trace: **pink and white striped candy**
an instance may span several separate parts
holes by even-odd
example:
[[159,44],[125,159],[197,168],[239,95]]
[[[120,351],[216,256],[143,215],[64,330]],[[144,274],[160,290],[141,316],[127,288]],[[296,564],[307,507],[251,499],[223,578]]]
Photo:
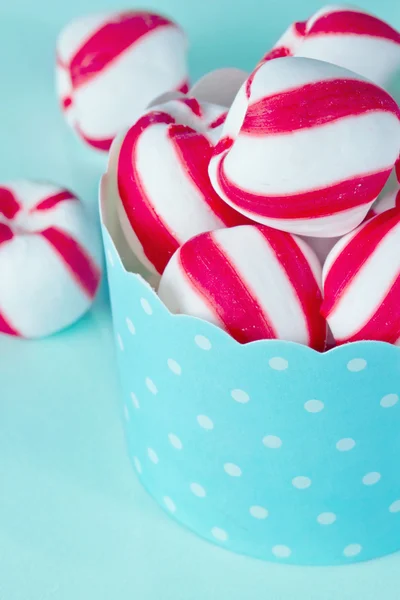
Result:
[[361,340],[377,340],[395,343],[400,339],[400,211],[396,208],[383,213],[368,221],[339,241],[328,256],[323,269],[324,300],[320,311],[327,320],[337,344]]
[[173,22],[160,15],[142,11],[128,11],[117,13],[92,15],[74,20],[60,33],[57,46],[57,89],[61,105],[67,120],[89,145],[99,150],[108,151],[115,136],[135,122],[154,98],[167,91],[174,90],[187,91],[188,87],[186,59],[186,39],[182,30]]
[[267,60],[287,55],[312,58],[332,63],[349,69],[369,79],[378,85],[385,87],[389,86],[395,77],[400,74],[400,33],[383,21],[372,15],[357,8],[349,6],[342,6],[328,5],[317,12],[307,21],[293,24],[275,46],[263,59]]
[[29,338],[38,338],[49,335],[73,323],[89,309],[99,286],[101,275],[101,246],[95,227],[88,218],[80,201],[69,191],[53,184],[28,181],[16,181],[5,185],[0,185],[0,333]]
[[[246,223],[247,219],[225,204],[214,191],[208,176],[208,165],[214,148],[208,136],[183,123],[170,112],[160,111],[150,112],[142,117],[121,140],[117,140],[111,149],[109,165],[110,182],[115,181],[118,190],[117,197],[118,210],[122,229],[130,246],[140,261],[152,272],[161,274],[175,250],[188,239],[201,232]],[[201,124],[202,106],[194,99],[184,99],[180,104],[187,117],[193,109],[189,122],[195,125]]]
[[239,92],[228,114],[221,137],[210,163],[209,174],[215,190],[227,203],[253,220],[282,230],[313,237],[336,237],[347,233],[361,222],[384,186],[398,156],[400,143],[400,110],[392,97],[383,90],[359,76],[338,66],[310,59],[290,57],[267,61],[254,72]]
[[162,276],[158,292],[161,299],[173,313],[187,314],[204,319],[224,329],[241,343],[273,338],[294,341],[308,345],[318,350],[324,350],[326,334],[326,324],[319,311],[321,302],[321,269],[317,257],[305,242],[290,234],[259,225],[247,225],[200,234],[191,239],[178,249],[171,259]]

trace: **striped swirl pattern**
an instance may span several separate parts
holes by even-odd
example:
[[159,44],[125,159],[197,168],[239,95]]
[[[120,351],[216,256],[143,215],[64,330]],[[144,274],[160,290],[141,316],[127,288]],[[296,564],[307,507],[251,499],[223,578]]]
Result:
[[338,66],[310,59],[289,57],[268,61],[256,69],[239,92],[227,116],[222,135],[210,163],[209,174],[215,190],[226,202],[250,218],[285,231],[316,237],[333,237],[345,234],[360,224],[384,186],[399,154],[400,138],[400,110],[393,98],[382,89],[359,76]]
[[49,335],[71,324],[88,310],[93,301],[101,280],[101,246],[94,226],[90,223],[81,203],[70,191],[51,184],[26,181],[17,181],[0,187],[0,333],[27,338],[37,338]]
[[163,105],[160,109],[145,114],[111,150],[109,172],[111,180],[115,179],[118,187],[119,204],[118,208],[121,225],[128,243],[141,262],[152,272],[161,274],[176,249],[191,237],[205,231],[247,223],[248,219],[227,205],[214,191],[208,175],[208,167],[213,151],[212,135],[225,117],[224,109],[210,105],[205,106],[194,99],[182,98]]
[[347,6],[337,6],[331,5],[321,9],[306,21],[292,24],[278,41],[272,50],[267,53],[263,59],[265,61],[284,56],[296,56],[312,58],[333,63],[353,71],[384,87],[388,87],[400,69],[400,33],[383,21],[374,16],[359,9]]
[[338,242],[327,257],[323,270],[324,299],[321,310],[329,325],[337,344],[353,341],[366,340],[375,340],[388,342],[394,344],[400,340],[400,210],[395,208],[384,212],[366,222]]
[[320,314],[321,294],[321,269],[318,259],[308,245],[300,239],[290,234],[259,225],[247,225],[200,234],[186,242],[173,256],[162,276],[158,292],[161,299],[173,313],[189,314],[213,323],[225,330],[241,343],[264,339],[279,339],[295,341],[322,351],[325,347],[326,325]]
[[60,33],[57,46],[56,81],[60,103],[67,120],[87,144],[101,151],[108,151],[115,136],[136,121],[153,99],[170,90],[188,91],[186,56],[186,39],[182,30],[173,22],[159,15],[142,11],[127,11],[118,13],[92,15],[74,20]]

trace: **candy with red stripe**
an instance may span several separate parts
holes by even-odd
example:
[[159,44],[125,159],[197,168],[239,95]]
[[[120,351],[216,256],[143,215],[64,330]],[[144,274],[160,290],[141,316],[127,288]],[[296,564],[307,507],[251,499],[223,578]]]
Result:
[[312,58],[332,63],[344,67],[357,73],[384,87],[389,88],[397,76],[400,69],[400,33],[380,19],[362,10],[347,6],[326,6],[317,12],[305,22],[293,24],[275,46],[263,59],[268,60],[282,56],[296,56]]
[[249,221],[231,208],[215,193],[208,176],[208,165],[214,148],[209,133],[204,105],[193,99],[184,98],[163,105],[162,110],[153,110],[143,116],[127,133],[116,140],[111,150],[108,171],[109,191],[116,199],[122,229],[129,244],[141,262],[152,272],[161,274],[171,256],[180,245],[193,236],[204,231],[241,224]]
[[273,338],[293,341],[308,345],[318,350],[324,350],[326,334],[326,323],[320,315],[321,293],[321,269],[318,259],[308,245],[298,237],[265,226],[255,225],[247,225],[200,234],[188,241],[173,255],[162,276],[158,292],[161,299],[173,313],[189,314],[211,322],[227,331],[241,343]]
[[177,24],[160,15],[143,11],[126,11],[117,13],[91,15],[74,20],[60,33],[57,46],[56,83],[61,106],[67,120],[87,143],[97,149],[107,152],[115,136],[135,122],[154,98],[168,91],[175,90],[186,92],[188,88],[186,57],[187,38]]
[[97,231],[77,197],[68,190],[52,184],[21,180],[0,186],[0,333],[29,338],[40,338],[56,332],[73,323],[89,309],[93,301],[101,280],[101,246]]
[[209,173],[215,190],[229,204],[250,218],[285,231],[315,237],[334,237],[343,235],[357,226],[364,218],[385,184],[398,156],[400,143],[400,110],[393,98],[382,89],[359,76],[338,66],[310,59],[289,57],[265,62],[249,78],[238,94],[227,116],[221,137],[210,163]]
[[327,320],[337,343],[364,340],[379,340],[395,344],[400,339],[400,209],[391,209],[369,220],[340,240],[328,256],[323,269],[324,300],[320,311]]

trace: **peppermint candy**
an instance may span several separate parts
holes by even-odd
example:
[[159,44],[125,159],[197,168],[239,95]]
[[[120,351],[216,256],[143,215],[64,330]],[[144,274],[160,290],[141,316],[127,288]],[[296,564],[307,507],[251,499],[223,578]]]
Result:
[[29,338],[37,338],[49,335],[73,323],[89,309],[93,301],[101,280],[101,247],[95,227],[89,220],[80,201],[70,191],[52,184],[27,181],[17,181],[6,185],[0,185],[0,333]]
[[117,13],[92,15],[74,20],[60,34],[57,45],[57,62],[56,71],[57,89],[62,109],[68,121],[86,143],[99,150],[108,151],[115,136],[136,121],[154,98],[165,92],[172,90],[188,91],[186,57],[186,39],[182,30],[173,22],[159,15],[142,11],[127,11]]
[[387,181],[399,153],[400,139],[400,110],[393,98],[382,89],[359,76],[338,66],[310,59],[289,57],[265,62],[249,78],[238,94],[227,116],[221,137],[210,163],[209,174],[215,190],[231,206],[253,220],[282,230],[313,237],[335,237],[345,234],[360,224]]
[[[212,187],[208,174],[208,167],[213,150],[212,136],[218,127],[221,108],[201,105],[194,99],[185,98],[175,100],[163,105],[162,110],[153,110],[143,116],[127,133],[115,142],[110,154],[109,170],[110,187],[115,189],[121,226],[127,241],[138,258],[151,272],[161,274],[172,255],[180,245],[196,234],[223,227],[228,227],[248,222],[247,218],[238,213],[222,201]],[[183,123],[190,122],[193,127]]]
[[400,339],[400,210],[393,209],[384,212],[368,221],[339,241],[328,256],[323,269],[324,299],[321,310],[329,325],[337,344],[361,340],[379,340],[395,344]]
[[263,60],[269,60],[283,56],[295,56],[311,58],[322,60],[347,68],[369,79],[378,85],[388,88],[400,69],[400,33],[383,21],[372,15],[359,9],[347,6],[336,6],[332,5],[323,8],[314,14],[311,18],[304,22],[295,23],[289,28],[271,51],[267,53]]
[[244,343],[262,339],[279,339],[295,341],[320,350],[325,349],[326,323],[320,315],[321,293],[320,289],[321,269],[318,259],[306,243],[290,234],[259,225],[247,225],[200,234],[187,242],[174,254],[162,276],[158,292],[161,299],[172,312],[192,315],[210,322],[224,329],[238,341]]

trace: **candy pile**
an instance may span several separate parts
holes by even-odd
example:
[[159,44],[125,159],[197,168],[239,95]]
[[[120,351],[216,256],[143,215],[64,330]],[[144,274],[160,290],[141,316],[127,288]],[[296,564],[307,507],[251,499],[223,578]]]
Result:
[[108,171],[123,232],[134,253],[150,272],[160,275],[158,294],[171,312],[197,316],[223,328],[241,343],[264,339],[282,339],[302,343],[321,351],[332,345],[366,339],[400,343],[400,206],[400,159],[400,110],[394,98],[383,88],[400,68],[400,34],[377,18],[354,9],[330,7],[320,11],[305,23],[295,23],[248,77],[235,70],[210,73],[186,95],[164,96],[118,137],[111,148]]
[[[241,343],[273,338],[298,342],[321,351],[335,344],[364,339],[400,343],[400,109],[390,92],[400,74],[400,33],[378,18],[352,7],[328,6],[303,22],[294,22],[249,75],[236,69],[224,69],[207,74],[189,90],[186,56],[186,36],[177,24],[163,16],[143,11],[93,15],[73,21],[61,32],[57,45],[57,92],[66,121],[90,147],[108,154],[107,187],[114,200],[123,235],[136,257],[159,282],[158,294],[171,311],[201,317],[226,330]],[[70,197],[52,202],[51,197],[69,193],[35,189],[22,182],[0,193],[0,331],[33,337],[47,334],[72,321],[89,306],[99,282],[98,255],[90,233],[86,231],[77,199]],[[28,246],[33,269],[2,290],[3,273],[18,272],[22,260],[16,245]],[[21,289],[28,290],[36,304],[22,301]],[[50,267],[38,270],[35,260]],[[25,239],[26,230],[35,234]]]

